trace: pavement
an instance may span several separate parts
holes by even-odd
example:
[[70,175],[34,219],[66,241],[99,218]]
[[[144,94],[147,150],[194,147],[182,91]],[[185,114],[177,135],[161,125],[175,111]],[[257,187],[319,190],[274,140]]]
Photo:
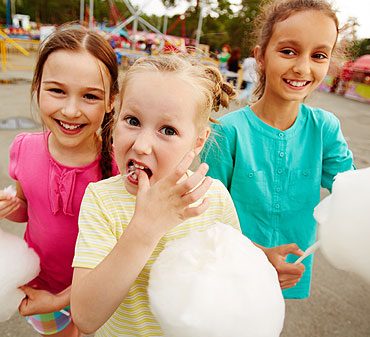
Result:
[[[312,294],[308,300],[290,300],[286,302],[286,316],[284,330],[280,337],[370,337],[370,285],[355,275],[335,269],[325,259],[318,251],[316,255],[313,273]],[[335,113],[341,121],[343,132],[354,155],[356,164],[358,168],[370,166],[370,105],[354,101],[332,94],[315,92],[306,103],[323,108]],[[30,118],[35,111],[30,105],[30,84],[29,77],[20,81],[6,82],[0,83],[0,120],[12,117],[23,117]],[[30,130],[0,130],[0,189],[12,183],[7,174],[8,157],[8,148],[15,135],[21,132]],[[15,314],[9,321],[0,324],[0,337],[31,337],[38,336],[19,315]],[[17,224],[4,220],[0,220],[0,228],[22,236],[24,229],[24,224]],[[0,79],[4,76],[0,72]],[[224,336],[228,337],[240,337],[238,336]],[[35,131],[41,129],[36,127]]]

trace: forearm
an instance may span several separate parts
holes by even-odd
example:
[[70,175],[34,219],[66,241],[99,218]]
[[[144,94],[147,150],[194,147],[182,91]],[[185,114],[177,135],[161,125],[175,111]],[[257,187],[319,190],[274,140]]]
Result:
[[6,216],[6,220],[7,219],[14,222],[18,222],[20,223],[25,222],[28,220],[27,203],[23,200],[19,198],[18,197],[20,203],[18,208],[13,212]]
[[[111,316],[127,295],[129,290],[150,257],[160,238],[147,238],[143,239],[143,235],[133,226],[129,226],[108,256],[94,269],[85,274],[80,277],[74,277],[72,288],[71,303],[73,319],[78,328],[84,333],[88,334],[92,333],[102,326]],[[109,290],[106,288],[109,283]]]

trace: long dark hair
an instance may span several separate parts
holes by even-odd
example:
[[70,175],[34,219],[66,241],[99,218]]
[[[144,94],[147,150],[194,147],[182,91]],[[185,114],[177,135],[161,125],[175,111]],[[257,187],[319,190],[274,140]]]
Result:
[[[36,96],[37,102],[39,102],[40,89],[43,70],[45,63],[51,53],[60,50],[78,51],[85,50],[104,64],[109,72],[110,76],[110,100],[119,92],[118,83],[118,68],[115,54],[109,43],[101,36],[97,33],[89,30],[81,26],[68,24],[60,27],[45,40],[41,45],[39,50],[38,57],[31,87],[31,95]],[[113,151],[112,146],[112,133],[114,122],[114,116],[115,112],[114,109],[110,112],[105,114],[101,127],[101,135],[102,141],[100,166],[101,166],[102,179],[112,176],[112,155]]]

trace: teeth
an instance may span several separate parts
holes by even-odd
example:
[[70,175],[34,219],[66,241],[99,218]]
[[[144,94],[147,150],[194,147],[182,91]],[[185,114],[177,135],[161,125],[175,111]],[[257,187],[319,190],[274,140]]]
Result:
[[73,125],[67,124],[61,121],[59,121],[60,125],[64,128],[69,130],[73,130],[77,129],[80,125]]
[[297,87],[301,87],[307,84],[307,81],[296,81],[286,80],[287,82],[288,83],[293,86]]

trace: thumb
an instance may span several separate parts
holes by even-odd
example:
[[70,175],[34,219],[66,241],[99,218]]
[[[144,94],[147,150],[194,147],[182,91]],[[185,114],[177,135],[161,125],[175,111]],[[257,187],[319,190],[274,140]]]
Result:
[[18,288],[23,291],[27,297],[31,298],[35,292],[35,290],[31,287],[25,285]]

